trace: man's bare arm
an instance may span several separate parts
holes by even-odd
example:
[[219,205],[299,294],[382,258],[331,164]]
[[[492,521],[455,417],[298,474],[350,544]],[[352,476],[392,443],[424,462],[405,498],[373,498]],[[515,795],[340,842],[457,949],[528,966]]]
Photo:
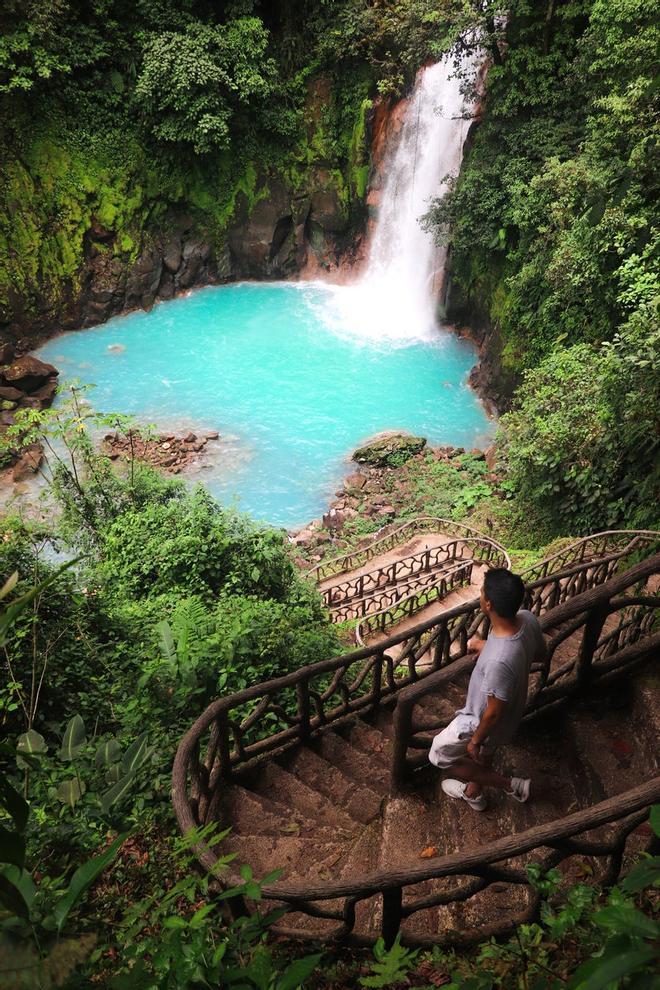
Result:
[[468,753],[471,758],[478,761],[480,746],[501,720],[505,712],[508,703],[491,695],[488,698],[487,706],[482,716],[479,724],[467,746]]
[[467,651],[475,653],[480,656],[480,654],[486,644],[486,640],[478,636],[474,636],[470,638],[467,644]]

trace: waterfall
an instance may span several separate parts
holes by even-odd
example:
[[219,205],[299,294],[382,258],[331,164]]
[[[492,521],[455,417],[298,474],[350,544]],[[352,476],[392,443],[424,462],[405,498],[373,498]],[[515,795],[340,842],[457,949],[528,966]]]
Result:
[[436,305],[444,274],[447,248],[439,248],[430,233],[423,230],[420,221],[432,199],[442,193],[444,176],[459,173],[463,145],[469,122],[459,80],[453,77],[452,59],[446,59],[419,71],[396,144],[389,151],[384,164],[385,182],[364,270],[358,281],[335,295],[336,313],[350,332],[366,338],[405,342],[432,338],[436,330]]

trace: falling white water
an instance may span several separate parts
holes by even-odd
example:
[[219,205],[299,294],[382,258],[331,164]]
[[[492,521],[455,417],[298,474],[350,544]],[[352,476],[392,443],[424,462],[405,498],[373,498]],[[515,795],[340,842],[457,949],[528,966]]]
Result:
[[432,338],[436,332],[436,308],[446,260],[446,248],[439,248],[434,242],[433,235],[422,228],[420,219],[428,210],[431,200],[443,193],[443,177],[457,174],[460,167],[463,146],[469,122],[465,100],[460,91],[460,81],[454,77],[451,59],[447,59],[419,71],[395,148],[391,149],[384,165],[385,181],[364,272],[356,284],[335,291],[330,316],[335,330],[345,329],[368,340],[387,340],[392,343]]

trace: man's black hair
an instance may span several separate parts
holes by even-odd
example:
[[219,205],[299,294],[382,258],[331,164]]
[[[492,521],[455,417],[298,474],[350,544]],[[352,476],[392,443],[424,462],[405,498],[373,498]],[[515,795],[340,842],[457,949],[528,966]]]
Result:
[[504,568],[497,568],[486,571],[484,581],[484,594],[493,607],[498,616],[505,619],[513,619],[522,605],[525,593],[525,586],[521,577]]

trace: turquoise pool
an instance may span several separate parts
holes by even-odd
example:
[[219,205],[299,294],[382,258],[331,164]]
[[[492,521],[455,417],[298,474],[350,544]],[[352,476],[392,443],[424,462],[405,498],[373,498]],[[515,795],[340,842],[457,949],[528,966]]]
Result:
[[195,473],[222,502],[234,502],[257,518],[292,528],[320,515],[341,479],[350,469],[347,459],[362,440],[382,430],[399,429],[426,436],[430,442],[470,446],[484,445],[493,429],[466,379],[476,357],[471,346],[442,330],[416,338],[401,327],[401,335],[379,340],[378,329],[346,317],[351,309],[351,287],[331,287],[317,283],[243,283],[202,289],[145,311],[118,317],[97,328],[64,334],[42,347],[38,355],[60,367],[62,382],[74,378],[97,385],[91,397],[96,408],[127,413],[164,428],[214,428],[222,434],[214,467]]

